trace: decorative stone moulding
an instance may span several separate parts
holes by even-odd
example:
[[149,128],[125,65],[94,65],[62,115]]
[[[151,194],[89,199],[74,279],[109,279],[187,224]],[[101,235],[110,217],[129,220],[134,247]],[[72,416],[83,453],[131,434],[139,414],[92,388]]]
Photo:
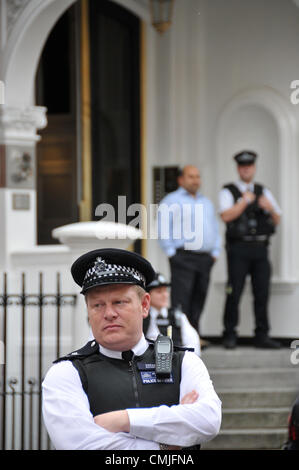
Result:
[[4,105],[0,107],[0,142],[4,144],[12,141],[33,142],[40,140],[40,136],[37,135],[36,131],[47,126],[46,109],[47,108],[38,106],[32,106],[24,108],[19,108]]
[[8,35],[10,32],[13,28],[15,23],[31,0],[8,0],[10,1],[6,1],[7,19],[7,29]]

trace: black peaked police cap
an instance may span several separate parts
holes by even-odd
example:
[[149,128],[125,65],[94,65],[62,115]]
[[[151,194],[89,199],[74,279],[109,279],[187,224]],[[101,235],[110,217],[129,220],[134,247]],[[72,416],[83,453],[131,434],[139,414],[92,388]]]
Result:
[[71,273],[75,282],[82,288],[81,293],[85,294],[87,290],[98,286],[112,284],[131,284],[138,285],[144,288],[154,279],[155,272],[149,261],[137,254],[126,250],[109,248],[104,248],[91,251],[79,257],[73,264],[71,268]]
[[146,286],[147,293],[148,292],[154,288],[163,287],[170,287],[171,285],[171,283],[167,281],[163,274],[157,272],[152,282]]
[[243,151],[241,152],[240,152],[233,157],[239,166],[240,165],[249,165],[254,164],[257,157],[257,155],[255,152],[249,151]]

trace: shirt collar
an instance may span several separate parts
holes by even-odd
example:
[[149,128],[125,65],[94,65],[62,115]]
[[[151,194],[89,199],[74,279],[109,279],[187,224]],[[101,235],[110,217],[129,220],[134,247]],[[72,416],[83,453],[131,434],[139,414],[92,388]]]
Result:
[[252,181],[249,183],[247,183],[240,179],[241,180],[238,180],[237,184],[241,191],[243,192],[247,190],[249,190],[253,192],[254,188],[254,182]]
[[159,310],[158,311],[155,307],[151,306],[150,310],[150,314],[154,319],[158,317],[158,315],[162,316],[163,318],[167,318],[168,316],[168,311],[167,307],[164,307]]
[[[179,186],[178,190],[176,191],[178,191],[183,195],[187,195],[193,198],[193,197],[186,189],[181,186]],[[196,198],[198,198],[202,196],[200,192],[201,191],[197,191],[196,196]]]
[[[148,347],[148,343],[145,338],[143,334],[142,335],[142,336],[138,343],[132,348],[130,349],[133,351],[134,355],[140,356],[141,355],[145,352]],[[122,359],[122,352],[120,351],[114,351],[106,348],[99,344],[99,351],[104,355],[111,358],[118,359]]]
[[155,307],[151,306],[150,309],[150,316],[155,319],[159,314],[159,312]]

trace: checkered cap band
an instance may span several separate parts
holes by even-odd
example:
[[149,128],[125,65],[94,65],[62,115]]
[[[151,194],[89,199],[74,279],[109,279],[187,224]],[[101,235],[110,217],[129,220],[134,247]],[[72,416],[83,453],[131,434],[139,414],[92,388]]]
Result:
[[136,284],[144,287],[146,283],[145,276],[133,267],[107,263],[102,257],[97,257],[93,265],[87,270],[83,282],[82,289],[82,293],[88,289],[95,286],[109,283],[125,283]]

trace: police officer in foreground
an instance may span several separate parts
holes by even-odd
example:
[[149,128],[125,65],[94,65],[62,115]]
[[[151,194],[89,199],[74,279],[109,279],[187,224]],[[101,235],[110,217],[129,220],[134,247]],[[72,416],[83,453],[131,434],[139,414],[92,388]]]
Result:
[[149,315],[144,319],[143,326],[143,330],[146,338],[153,340],[155,340],[159,334],[166,335],[169,327],[171,327],[172,337],[174,344],[185,347],[193,348],[195,353],[199,356],[201,351],[199,334],[190,323],[186,315],[178,308],[169,307],[169,288],[171,285],[161,273],[156,273],[154,280],[145,288],[150,295],[150,306]]
[[148,314],[151,299],[144,287],[154,279],[154,270],[149,262],[135,253],[117,249],[97,249],[77,258],[71,269],[74,280],[82,289],[94,338],[82,348],[57,360],[47,373],[43,383],[43,411],[44,421],[50,437],[56,449],[134,450],[147,449],[153,450],[191,448],[211,439],[219,432],[221,419],[221,403],[214,389],[207,370],[200,358],[191,351],[172,349],[171,339],[161,335],[153,345],[146,341],[142,331],[143,320]]
[[238,182],[224,186],[220,193],[219,201],[221,218],[226,224],[226,243],[228,276],[227,291],[224,315],[224,330],[223,341],[226,348],[235,348],[237,340],[238,308],[246,277],[249,273],[251,279],[254,301],[255,327],[255,346],[263,348],[279,348],[280,344],[269,337],[268,309],[268,304],[271,270],[268,254],[269,241],[280,221],[281,210],[269,189],[260,184],[254,183],[257,153],[250,151],[243,151],[234,156],[240,178]]

